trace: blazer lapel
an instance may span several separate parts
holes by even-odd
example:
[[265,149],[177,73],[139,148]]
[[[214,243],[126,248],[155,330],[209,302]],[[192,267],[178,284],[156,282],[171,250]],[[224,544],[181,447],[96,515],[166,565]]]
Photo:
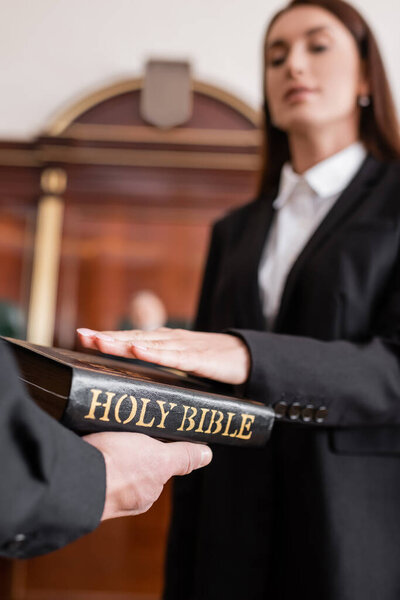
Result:
[[236,288],[235,294],[236,316],[236,322],[240,324],[240,328],[257,329],[265,329],[265,321],[261,305],[258,281],[258,267],[268,232],[272,222],[274,211],[272,204],[278,190],[273,190],[266,196],[259,199],[254,211],[243,233],[245,242],[238,245],[240,252],[234,259]]
[[352,181],[338,199],[309,240],[295,262],[287,278],[284,289],[279,310],[274,327],[274,331],[279,331],[284,321],[290,306],[291,295],[301,274],[302,268],[310,256],[317,250],[327,237],[332,235],[334,232],[360,203],[364,198],[381,170],[382,164],[370,155],[368,155],[359,171]]

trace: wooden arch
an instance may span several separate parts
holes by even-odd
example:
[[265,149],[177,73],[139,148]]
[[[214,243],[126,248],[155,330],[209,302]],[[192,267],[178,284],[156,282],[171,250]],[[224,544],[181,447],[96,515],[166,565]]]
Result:
[[[43,216],[34,266],[28,331],[30,339],[38,343],[57,343],[68,348],[74,344],[74,328],[82,323],[98,328],[115,328],[131,296],[140,286],[151,287],[165,300],[169,314],[189,321],[194,315],[210,222],[230,208],[243,202],[254,194],[259,160],[260,135],[257,112],[227,91],[195,80],[192,85],[193,111],[189,121],[181,126],[163,130],[145,122],[140,113],[140,96],[144,80],[140,78],[122,81],[98,90],[70,106],[57,117],[37,141],[37,152],[47,181],[63,182],[62,188],[41,185],[52,217]],[[123,267],[128,261],[127,256],[136,256],[137,269],[128,279]],[[120,267],[112,270],[112,277],[104,282],[105,265],[112,255]],[[132,239],[139,220],[146,231],[146,242]],[[116,236],[111,233],[118,230],[128,240],[124,256]],[[106,303],[100,290],[114,286],[113,300]],[[88,270],[92,284],[89,290],[78,273]],[[172,218],[179,221],[174,236],[170,235]],[[125,216],[110,229],[109,224],[117,214]],[[62,233],[62,244],[57,243],[54,228]],[[158,252],[158,265],[149,258]],[[177,260],[178,247],[186,259]],[[93,229],[93,211],[99,226]],[[46,223],[52,223],[53,231],[46,231]],[[54,257],[60,254],[60,271]],[[111,242],[104,244],[99,233]],[[110,255],[102,256],[108,247]],[[180,282],[171,284],[175,276]],[[71,300],[71,288],[76,295]]]
[[[62,135],[80,116],[103,102],[122,94],[139,91],[143,88],[144,77],[122,80],[97,90],[78,100],[63,110],[53,118],[44,130],[47,135],[54,136]],[[260,114],[254,109],[236,96],[221,88],[195,79],[192,83],[192,90],[194,94],[202,94],[230,107],[238,112],[257,128],[260,121]]]

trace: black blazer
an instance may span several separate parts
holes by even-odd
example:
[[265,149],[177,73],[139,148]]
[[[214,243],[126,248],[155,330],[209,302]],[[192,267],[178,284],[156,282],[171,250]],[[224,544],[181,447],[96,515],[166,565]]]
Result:
[[62,426],[36,406],[28,396],[17,377],[17,369],[4,343],[0,341],[0,556],[15,558],[28,558],[57,549],[95,528],[99,523],[104,505],[105,485],[105,469],[103,457],[99,451]]
[[259,296],[257,273],[263,245],[272,220],[274,193],[236,210],[214,226],[196,327],[205,331],[230,329],[244,339],[251,353],[252,367],[245,394],[274,406],[279,417],[268,445],[260,450],[216,448],[211,466],[175,483],[175,505],[170,535],[165,600],[246,600],[306,598],[310,600],[396,600],[400,595],[400,165],[386,164],[369,157],[308,242],[288,276],[274,331],[266,333]]

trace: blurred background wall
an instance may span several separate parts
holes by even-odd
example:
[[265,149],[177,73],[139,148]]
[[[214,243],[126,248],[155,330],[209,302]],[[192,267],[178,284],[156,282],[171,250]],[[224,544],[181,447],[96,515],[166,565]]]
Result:
[[[283,3],[278,0],[146,0],[0,0],[0,138],[24,138],[37,134],[54,114],[69,102],[98,87],[116,80],[141,74],[145,60],[150,56],[185,59],[192,63],[196,77],[230,90],[257,109],[261,98],[261,42],[265,26],[270,17]],[[400,71],[398,65],[400,53],[400,37],[397,32],[400,18],[400,3],[389,0],[364,0],[353,2],[367,18],[374,28],[381,46],[395,93],[397,104],[400,108]]]

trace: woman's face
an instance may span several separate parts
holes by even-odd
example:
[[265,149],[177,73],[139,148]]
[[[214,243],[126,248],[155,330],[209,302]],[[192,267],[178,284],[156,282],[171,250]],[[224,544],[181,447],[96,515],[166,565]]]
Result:
[[354,123],[358,122],[357,96],[368,93],[368,86],[362,74],[362,66],[355,40],[349,31],[333,14],[322,8],[315,6],[298,6],[280,16],[271,28],[267,39],[266,54],[266,94],[270,112],[274,125],[288,133],[305,132],[311,128]]

